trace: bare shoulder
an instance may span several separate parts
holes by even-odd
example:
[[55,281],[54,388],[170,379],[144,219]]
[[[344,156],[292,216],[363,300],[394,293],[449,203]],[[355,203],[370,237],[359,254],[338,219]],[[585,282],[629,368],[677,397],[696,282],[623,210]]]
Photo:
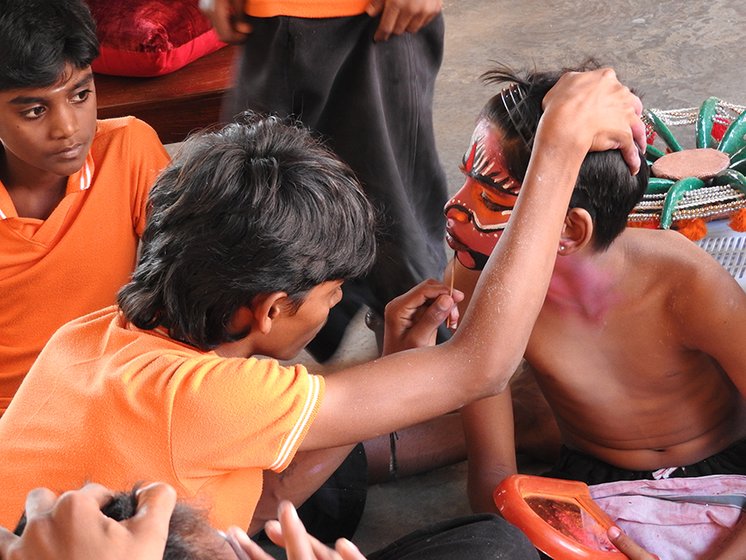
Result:
[[654,230],[638,228],[628,228],[623,235],[626,249],[639,265],[654,270],[661,281],[679,286],[702,282],[720,278],[722,282],[737,284],[726,270],[709,254],[692,241],[672,230]]
[[681,329],[713,328],[726,321],[732,323],[735,315],[746,309],[746,293],[728,271],[709,254],[697,245],[677,232],[656,230],[633,230],[627,238],[627,245],[638,256],[640,267],[655,271],[654,276],[665,291],[668,312]]

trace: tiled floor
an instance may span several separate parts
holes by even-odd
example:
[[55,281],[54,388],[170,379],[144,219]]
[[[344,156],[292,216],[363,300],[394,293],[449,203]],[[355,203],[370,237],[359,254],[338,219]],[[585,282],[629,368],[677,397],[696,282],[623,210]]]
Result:
[[[458,165],[470,137],[475,116],[492,91],[478,82],[478,76],[490,67],[492,61],[505,62],[517,67],[553,68],[576,64],[590,55],[614,67],[625,81],[643,95],[647,107],[665,109],[695,107],[711,95],[739,104],[746,104],[746,80],[742,31],[746,22],[746,2],[725,0],[660,0],[654,3],[647,0],[525,0],[518,2],[503,0],[445,0],[446,50],[436,92],[435,121],[439,150],[453,193],[460,185]],[[363,550],[372,550],[407,532],[432,521],[468,513],[465,495],[465,467],[461,464],[428,474],[373,487],[361,526],[355,539]],[[375,353],[375,341],[359,316],[333,361],[337,364],[372,357]]]

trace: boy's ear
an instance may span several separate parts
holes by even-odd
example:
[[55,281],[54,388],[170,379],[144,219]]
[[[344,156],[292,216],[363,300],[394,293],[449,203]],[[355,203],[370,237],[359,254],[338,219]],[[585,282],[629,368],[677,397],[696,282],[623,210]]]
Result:
[[237,310],[232,318],[231,325],[238,331],[257,331],[267,335],[271,330],[273,321],[281,314],[283,308],[283,304],[287,297],[286,292],[273,292],[265,294],[260,294],[254,297],[249,307],[242,307]]
[[568,255],[576,252],[588,245],[591,242],[593,234],[593,221],[587,210],[580,208],[572,208],[567,212],[561,235],[558,250],[558,255]]

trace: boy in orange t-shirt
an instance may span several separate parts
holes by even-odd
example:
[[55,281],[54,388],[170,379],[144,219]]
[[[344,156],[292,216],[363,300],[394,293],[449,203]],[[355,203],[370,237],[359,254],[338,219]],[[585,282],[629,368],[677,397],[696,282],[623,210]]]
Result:
[[69,320],[114,303],[117,290],[128,280],[135,263],[138,240],[144,226],[147,193],[158,172],[168,163],[168,156],[152,128],[132,117],[97,122],[95,89],[90,64],[99,51],[94,24],[85,2],[9,0],[3,3],[0,12],[0,51],[3,59],[0,68],[0,292],[4,296],[0,320],[0,415],[5,410],[38,353],[55,330]]
[[118,306],[97,311],[61,327],[44,348],[0,423],[0,468],[0,525],[14,523],[30,489],[41,485],[57,490],[76,488],[89,479],[121,490],[138,481],[161,480],[174,486],[180,496],[206,506],[217,529],[234,524],[256,530],[267,507],[257,508],[261,491],[266,503],[289,495],[299,504],[322,483],[356,442],[430,419],[502,390],[519,361],[547,288],[560,228],[580,164],[589,150],[622,148],[634,171],[640,164],[635,142],[645,144],[640,101],[607,70],[565,76],[545,99],[545,110],[535,149],[512,225],[486,266],[472,305],[454,336],[444,344],[432,347],[437,327],[452,314],[461,295],[436,280],[423,283],[387,305],[384,358],[344,369],[321,379],[301,365],[283,366],[276,361],[290,359],[314,337],[341,296],[343,280],[366,273],[375,256],[375,215],[352,171],[304,130],[282,124],[278,118],[253,118],[189,139],[153,186],[139,260],[131,281],[119,292]]

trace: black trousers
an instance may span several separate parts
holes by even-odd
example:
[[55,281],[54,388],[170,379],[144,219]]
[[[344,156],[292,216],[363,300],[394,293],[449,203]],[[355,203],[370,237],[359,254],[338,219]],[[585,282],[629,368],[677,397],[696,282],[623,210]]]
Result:
[[333,309],[329,324],[336,325],[335,314],[344,314],[344,325],[359,304],[365,304],[381,315],[386,303],[428,277],[441,278],[445,267],[444,232],[445,220],[442,210],[447,198],[446,179],[436,150],[432,119],[432,104],[435,79],[442,60],[444,25],[441,15],[416,34],[407,33],[375,44],[372,37],[379,21],[364,14],[351,17],[312,19],[284,17],[252,18],[253,30],[243,48],[233,90],[224,104],[223,117],[228,121],[245,109],[285,116],[291,115],[319,134],[327,143],[355,172],[380,214],[379,252],[373,270],[366,278],[345,284],[345,300],[349,303]]
[[[558,460],[551,470],[542,474],[547,477],[581,481],[590,485],[616,481],[654,479],[652,471],[632,471],[616,467],[584,453],[563,446]],[[670,478],[705,476],[719,474],[739,474],[746,475],[746,440],[742,440],[719,452],[696,463],[679,467],[670,474]]]
[[407,535],[382,549],[367,555],[368,560],[442,560],[501,559],[508,560],[539,559],[538,553],[522,532],[497,515],[482,514],[464,517],[435,524]]

